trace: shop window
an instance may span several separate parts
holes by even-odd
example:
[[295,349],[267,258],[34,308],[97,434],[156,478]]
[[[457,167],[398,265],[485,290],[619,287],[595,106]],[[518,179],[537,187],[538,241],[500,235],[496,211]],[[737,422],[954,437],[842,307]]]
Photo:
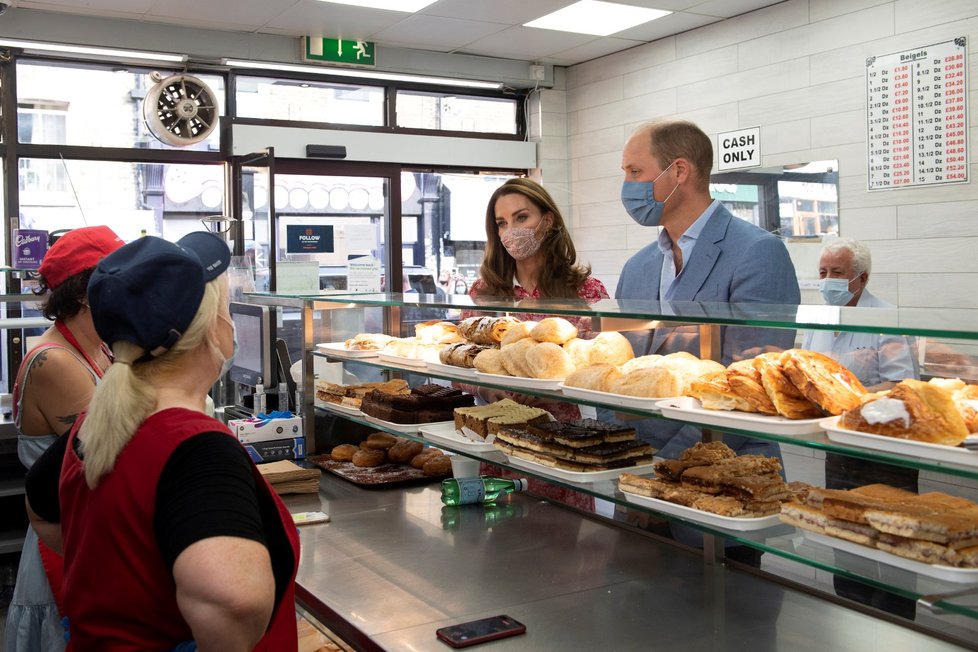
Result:
[[436,130],[506,134],[517,134],[517,101],[513,99],[457,95],[433,92],[406,91],[398,90],[396,97],[397,127]]
[[[143,121],[142,101],[154,83],[150,78],[151,69],[107,65],[58,63],[21,59],[17,64],[18,120],[18,135],[20,142],[37,144],[154,149],[174,149],[154,138]],[[221,76],[193,73],[211,89],[218,101],[220,114],[224,116],[224,81]],[[215,129],[205,141],[180,149],[213,151],[219,150],[219,129]],[[160,70],[164,78],[176,72]]]
[[313,122],[369,126],[384,126],[385,91],[383,87],[337,84],[312,81],[238,76],[236,80],[236,91],[237,117],[246,118]]

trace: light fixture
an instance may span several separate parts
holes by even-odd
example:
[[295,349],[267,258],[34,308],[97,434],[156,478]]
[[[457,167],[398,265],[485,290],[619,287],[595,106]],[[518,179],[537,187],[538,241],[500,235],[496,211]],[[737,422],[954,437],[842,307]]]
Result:
[[182,54],[172,54],[133,50],[127,50],[56,43],[49,43],[14,39],[0,38],[0,47],[22,48],[26,51],[44,52],[60,54],[71,54],[88,55],[108,58],[119,61],[124,60],[133,60],[178,63],[185,63],[188,55]]
[[601,36],[606,36],[662,17],[673,12],[668,11],[601,1],[602,0],[582,0],[564,8],[524,24],[523,26]]
[[325,75],[389,81],[397,81],[468,88],[497,90],[503,87],[502,83],[439,77],[380,72],[372,70],[297,65],[268,62],[226,59],[224,63],[229,67],[288,72],[307,74]]
[[320,0],[332,4],[339,4],[356,6],[366,8],[378,9],[413,13],[429,5],[433,4],[436,0]]

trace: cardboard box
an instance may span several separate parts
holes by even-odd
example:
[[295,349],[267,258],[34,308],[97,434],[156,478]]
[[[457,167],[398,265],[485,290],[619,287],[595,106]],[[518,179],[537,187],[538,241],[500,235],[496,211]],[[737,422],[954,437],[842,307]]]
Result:
[[254,462],[259,463],[282,460],[303,459],[305,455],[305,442],[303,437],[296,438],[262,441],[245,444],[242,444]]
[[260,419],[259,418],[230,420],[228,426],[242,444],[285,439],[299,438],[303,437],[302,417],[292,417],[290,418]]

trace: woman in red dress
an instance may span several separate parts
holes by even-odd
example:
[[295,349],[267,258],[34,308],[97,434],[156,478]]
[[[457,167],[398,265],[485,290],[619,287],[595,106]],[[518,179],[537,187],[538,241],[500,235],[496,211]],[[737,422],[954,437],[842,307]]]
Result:
[[[482,297],[507,297],[518,301],[540,299],[564,299],[571,303],[591,303],[609,297],[604,285],[590,275],[590,267],[576,262],[576,250],[559,209],[550,194],[539,184],[527,178],[512,178],[494,192],[487,205],[486,226],[487,241],[479,279],[474,282],[468,294],[477,301]],[[582,417],[578,405],[483,388],[478,393],[482,399],[491,402],[504,397],[546,409],[559,421],[570,421]],[[531,480],[530,491],[584,509],[593,510],[593,498],[565,488]],[[592,334],[590,317],[565,316],[578,328],[578,337],[587,338]],[[523,321],[539,321],[549,315],[532,313],[513,313],[514,317]],[[472,311],[463,311],[462,319],[479,313]]]

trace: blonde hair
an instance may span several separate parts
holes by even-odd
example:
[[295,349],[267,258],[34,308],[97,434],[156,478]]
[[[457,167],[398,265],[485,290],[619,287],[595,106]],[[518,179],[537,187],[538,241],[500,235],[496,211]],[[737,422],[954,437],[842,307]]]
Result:
[[111,471],[118,456],[144,421],[156,409],[157,393],[153,380],[174,375],[183,368],[184,359],[204,344],[223,361],[221,353],[210,337],[221,306],[226,299],[228,291],[228,274],[222,274],[206,284],[202,300],[194,319],[174,346],[163,354],[144,362],[136,362],[146,353],[142,347],[127,341],[116,341],[111,346],[116,361],[105,373],[96,389],[78,434],[83,457],[86,482],[93,490],[102,478]]

